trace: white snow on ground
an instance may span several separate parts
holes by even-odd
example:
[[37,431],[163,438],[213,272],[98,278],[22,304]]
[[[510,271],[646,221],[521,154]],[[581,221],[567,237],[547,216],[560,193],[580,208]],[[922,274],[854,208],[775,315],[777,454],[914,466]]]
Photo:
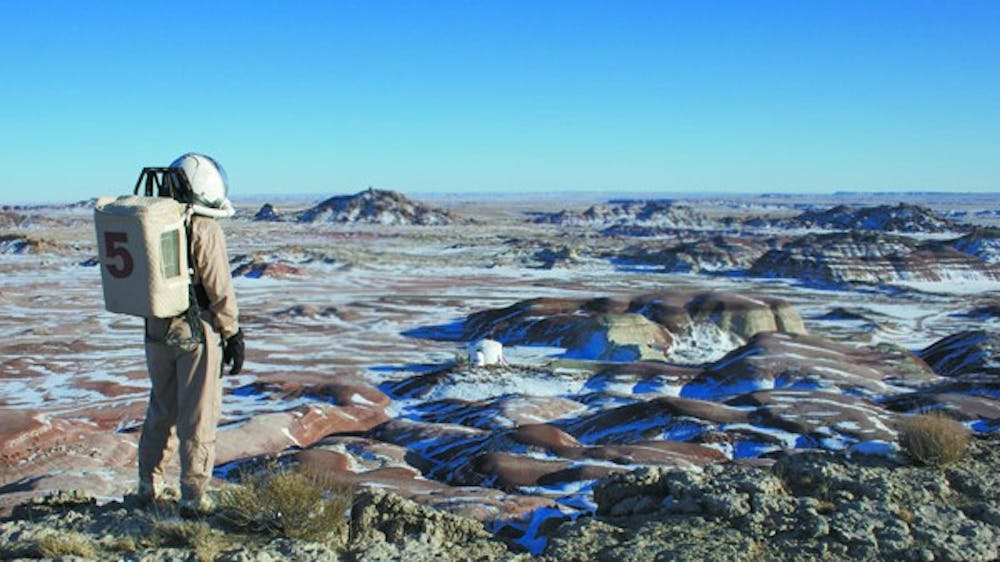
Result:
[[856,443],[848,447],[848,453],[853,454],[883,456],[889,458],[895,458],[900,449],[898,444],[877,440],[869,440]]
[[956,295],[980,295],[993,292],[1000,292],[1000,281],[985,279],[972,279],[960,276],[953,280],[949,280],[933,282],[927,281],[906,281],[895,283],[901,286],[929,293],[940,293]]

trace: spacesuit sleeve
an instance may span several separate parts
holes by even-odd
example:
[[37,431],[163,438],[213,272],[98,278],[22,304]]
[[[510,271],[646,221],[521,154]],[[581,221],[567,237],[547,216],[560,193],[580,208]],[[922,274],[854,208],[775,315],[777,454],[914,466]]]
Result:
[[235,296],[224,235],[220,225],[213,219],[195,217],[192,227],[192,252],[196,265],[198,279],[203,286],[208,297],[210,309],[213,313],[215,326],[225,341],[239,330],[237,304]]

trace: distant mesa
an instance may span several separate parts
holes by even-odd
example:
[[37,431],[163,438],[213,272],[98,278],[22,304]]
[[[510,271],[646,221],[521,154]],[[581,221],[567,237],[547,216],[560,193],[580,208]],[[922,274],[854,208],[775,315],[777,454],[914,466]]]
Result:
[[785,228],[840,230],[855,230],[910,233],[939,233],[963,230],[958,224],[939,215],[929,208],[903,203],[896,205],[881,205],[869,207],[855,207],[840,205],[824,210],[808,210],[793,218],[776,220],[754,219],[747,224],[754,226],[773,226]]
[[281,216],[276,211],[271,203],[265,203],[254,216],[253,220],[259,221],[278,222],[283,220]]
[[744,270],[750,268],[754,262],[770,249],[776,245],[775,241],[757,238],[716,235],[711,237],[678,243],[667,246],[661,245],[651,248],[647,246],[634,246],[625,250],[619,255],[619,259],[625,262],[661,267],[664,272],[675,273],[723,272]]
[[69,203],[28,204],[6,204],[0,205],[0,212],[4,213],[9,212],[23,212],[57,210],[84,210],[91,209],[96,205],[97,197]]
[[12,210],[8,206],[4,206],[4,210],[0,211],[0,229],[33,229],[48,228],[62,225],[63,223],[55,219],[34,214],[25,214]]
[[453,223],[455,219],[449,212],[431,207],[408,198],[399,192],[370,188],[353,195],[332,197],[301,213],[296,218],[297,222],[312,223],[322,222],[335,223],[359,223],[389,225],[447,225]]
[[612,233],[629,234],[627,227],[647,227],[634,230],[639,235],[651,235],[657,233],[656,229],[705,229],[717,224],[689,206],[662,200],[628,201],[614,201],[608,205],[595,205],[582,212],[561,211],[554,213],[538,213],[532,221],[537,224],[556,224],[566,226],[579,226],[605,228],[617,227]]

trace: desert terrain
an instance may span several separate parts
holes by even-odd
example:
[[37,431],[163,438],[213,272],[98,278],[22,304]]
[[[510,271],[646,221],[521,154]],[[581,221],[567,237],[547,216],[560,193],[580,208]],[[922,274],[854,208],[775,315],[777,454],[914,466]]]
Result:
[[[861,470],[845,460],[911,470],[896,441],[898,422],[911,414],[940,410],[972,431],[975,455],[965,469],[996,482],[995,437],[1000,421],[1000,195],[856,194],[797,196],[579,194],[418,196],[369,189],[349,196],[239,200],[237,217],[223,221],[247,345],[245,372],[226,378],[216,471],[219,485],[269,458],[477,522],[512,553],[621,560],[620,551],[646,552],[623,538],[617,547],[581,548],[582,535],[605,534],[594,515],[654,513],[685,490],[724,497],[747,481],[772,486],[761,474],[778,465],[798,483],[812,454],[846,466],[841,488]],[[83,490],[101,504],[118,501],[135,487],[135,449],[148,394],[141,319],[108,313],[103,306],[90,201],[72,205],[4,206],[0,219],[0,512],[57,491]],[[1000,539],[996,487],[949,482],[971,499],[967,510],[934,504],[890,541],[875,531],[850,534],[858,521],[800,514],[799,507],[746,509],[788,518],[781,534],[808,522],[825,527],[810,537],[832,558],[991,559]],[[505,364],[478,366],[469,362],[468,346],[488,337],[504,344]],[[622,501],[654,487],[658,509]],[[851,490],[850,502],[878,501],[882,492]],[[937,532],[921,531],[919,518],[942,523]],[[734,531],[716,514],[719,537]]]

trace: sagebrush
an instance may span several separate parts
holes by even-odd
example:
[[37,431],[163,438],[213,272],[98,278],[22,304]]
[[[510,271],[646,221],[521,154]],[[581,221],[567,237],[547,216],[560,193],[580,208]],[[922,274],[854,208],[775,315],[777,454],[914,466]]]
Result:
[[154,525],[153,532],[156,544],[160,546],[190,548],[199,561],[204,562],[214,560],[217,555],[228,546],[223,535],[203,521],[158,520]]
[[56,558],[66,556],[76,556],[86,558],[92,558],[97,554],[91,540],[85,536],[75,532],[64,532],[57,534],[48,534],[34,540],[30,549],[36,555],[43,558]]
[[908,417],[900,422],[898,438],[901,449],[916,462],[926,466],[943,466],[961,459],[965,452],[969,439],[969,430],[962,424],[940,413],[928,413]]
[[320,476],[295,471],[287,468],[272,467],[244,478],[239,484],[228,486],[219,492],[219,514],[231,524],[244,529],[265,535],[310,540],[331,540],[345,528],[345,515],[353,499],[353,492],[349,487],[334,484]]

